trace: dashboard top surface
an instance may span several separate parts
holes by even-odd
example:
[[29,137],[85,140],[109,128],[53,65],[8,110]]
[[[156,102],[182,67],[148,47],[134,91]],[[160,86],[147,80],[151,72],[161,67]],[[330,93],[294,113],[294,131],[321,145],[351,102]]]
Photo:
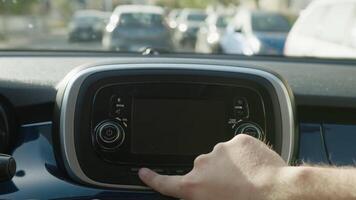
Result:
[[250,66],[275,72],[281,75],[288,83],[292,89],[295,96],[297,105],[313,106],[356,107],[356,90],[353,88],[356,83],[356,69],[353,65],[341,64],[294,62],[283,62],[283,60],[253,60],[249,59],[243,60],[233,60],[198,58],[178,58],[174,57],[168,58],[132,57],[124,57],[118,58],[97,56],[99,57],[87,57],[83,56],[77,57],[49,57],[43,56],[27,57],[14,56],[0,58],[0,92],[12,102],[16,106],[27,106],[37,104],[50,103],[54,101],[56,93],[56,87],[61,80],[73,69],[79,66],[95,62],[105,62],[114,60],[119,63],[158,63],[162,62],[173,63],[202,63],[217,64],[235,66]]

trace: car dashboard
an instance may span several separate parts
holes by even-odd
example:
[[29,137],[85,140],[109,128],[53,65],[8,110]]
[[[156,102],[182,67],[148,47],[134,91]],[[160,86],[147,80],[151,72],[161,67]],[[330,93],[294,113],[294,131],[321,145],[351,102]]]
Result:
[[1,182],[0,199],[36,198],[41,199],[169,199],[149,189],[137,178],[137,170],[141,167],[149,167],[162,174],[181,175],[189,172],[196,156],[211,151],[215,144],[226,141],[241,133],[248,134],[266,142],[290,165],[311,164],[352,165],[355,157],[353,144],[356,128],[356,92],[351,88],[356,81],[352,74],[356,72],[352,63],[316,61],[297,59],[250,58],[221,56],[207,57],[200,55],[178,58],[174,56],[124,56],[117,58],[110,56],[65,55],[61,56],[36,56],[14,55],[0,58],[0,92],[4,135],[2,143],[8,147],[1,152],[11,155],[17,163],[15,175],[11,180]]

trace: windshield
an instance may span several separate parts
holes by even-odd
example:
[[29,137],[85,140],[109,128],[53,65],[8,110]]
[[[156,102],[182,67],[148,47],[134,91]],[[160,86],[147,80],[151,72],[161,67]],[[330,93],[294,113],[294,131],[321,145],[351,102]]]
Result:
[[0,51],[16,50],[25,51],[35,50],[56,52],[60,51],[134,53],[141,53],[149,47],[165,53],[212,54],[223,54],[251,56],[308,57],[356,59],[356,0],[291,0],[285,1],[277,0],[0,0]]
[[162,25],[162,16],[157,14],[139,13],[126,13],[121,15],[120,16],[119,20],[120,18],[119,25],[122,26],[143,26],[147,27],[156,26]]
[[74,23],[79,24],[94,24],[100,22],[102,20],[103,22],[103,19],[98,18],[100,17],[90,16],[78,16],[74,18]]
[[281,15],[270,13],[253,13],[252,16],[252,29],[257,32],[288,32],[290,28],[290,27],[286,18]]
[[168,18],[175,19],[179,17],[180,12],[177,10],[173,10],[169,13]]
[[194,21],[201,22],[205,20],[207,16],[204,14],[188,14],[187,20],[190,21]]
[[222,16],[218,17],[218,18],[216,23],[217,27],[221,28],[225,28],[227,26],[228,22],[228,18],[225,16]]

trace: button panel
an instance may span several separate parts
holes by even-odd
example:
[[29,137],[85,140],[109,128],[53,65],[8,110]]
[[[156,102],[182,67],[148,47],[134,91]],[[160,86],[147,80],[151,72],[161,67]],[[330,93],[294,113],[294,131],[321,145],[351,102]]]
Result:
[[[220,118],[218,123],[222,123],[221,130],[222,134],[215,138],[217,142],[222,142],[230,140],[235,134],[236,128],[244,122],[253,122],[261,126],[265,131],[265,113],[262,100],[257,93],[247,88],[199,84],[151,83],[141,83],[137,84],[132,84],[112,85],[103,88],[97,92],[92,105],[91,126],[91,133],[95,136],[95,128],[101,123],[110,121],[119,125],[125,133],[125,138],[123,142],[120,146],[107,146],[107,144],[101,145],[97,142],[93,146],[98,157],[106,163],[124,168],[122,172],[126,171],[130,176],[137,176],[140,167],[147,167],[161,174],[174,175],[183,175],[189,173],[190,170],[178,166],[182,166],[191,167],[195,158],[201,153],[181,154],[177,148],[177,154],[141,154],[133,151],[134,138],[138,136],[134,134],[137,129],[132,122],[137,116],[135,111],[137,101],[146,99],[171,100],[177,101],[181,99],[186,99],[192,101],[199,101],[208,104],[210,100],[213,106],[219,104],[224,110],[224,115]],[[103,134],[103,138],[109,140],[113,138],[108,127],[109,133]],[[174,119],[175,115],[173,112],[172,115],[166,116]],[[158,103],[156,109],[162,109]],[[212,149],[215,143],[210,145]],[[91,159],[90,157],[85,159]]]
[[[184,175],[190,172],[191,170],[191,168],[171,168],[153,167],[148,167],[153,171],[154,171],[159,174],[164,175]],[[130,169],[131,173],[136,174],[137,174],[141,167],[131,167]]]
[[113,95],[110,99],[110,103],[111,107],[110,112],[111,116],[115,117],[119,117],[119,118],[123,117],[124,114],[126,109],[126,106],[122,97],[118,95]]
[[244,98],[235,98],[234,101],[233,108],[235,117],[239,119],[243,118],[248,117],[248,110],[249,112],[248,108],[248,104],[246,99]]

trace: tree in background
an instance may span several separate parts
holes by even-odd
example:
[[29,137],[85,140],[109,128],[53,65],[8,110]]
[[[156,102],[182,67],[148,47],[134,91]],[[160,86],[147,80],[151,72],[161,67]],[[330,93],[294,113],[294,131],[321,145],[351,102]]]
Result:
[[198,8],[203,9],[210,5],[219,4],[226,6],[231,5],[236,5],[240,3],[240,1],[238,0],[158,0],[157,3],[159,5],[164,7],[175,8]]
[[0,34],[0,39],[3,40],[7,38],[8,32],[8,27],[10,26],[8,23],[8,16],[11,15],[21,15],[30,14],[37,8],[35,8],[39,0],[3,0],[1,1],[0,2],[0,14],[1,18],[0,25],[1,23]]
[[75,8],[74,5],[79,1],[67,0],[51,0],[51,6],[55,12],[56,11],[59,14],[62,19],[64,23],[67,23],[71,18],[74,12]]
[[179,0],[179,7],[184,8],[204,8],[208,6],[208,5],[212,3],[213,0]]
[[217,2],[221,4],[226,6],[231,5],[236,5],[240,4],[240,0],[217,0]]
[[10,13],[13,15],[31,14],[34,9],[36,9],[35,7],[42,1],[38,0],[3,0],[1,1],[0,2],[0,13],[7,14],[5,13]]

